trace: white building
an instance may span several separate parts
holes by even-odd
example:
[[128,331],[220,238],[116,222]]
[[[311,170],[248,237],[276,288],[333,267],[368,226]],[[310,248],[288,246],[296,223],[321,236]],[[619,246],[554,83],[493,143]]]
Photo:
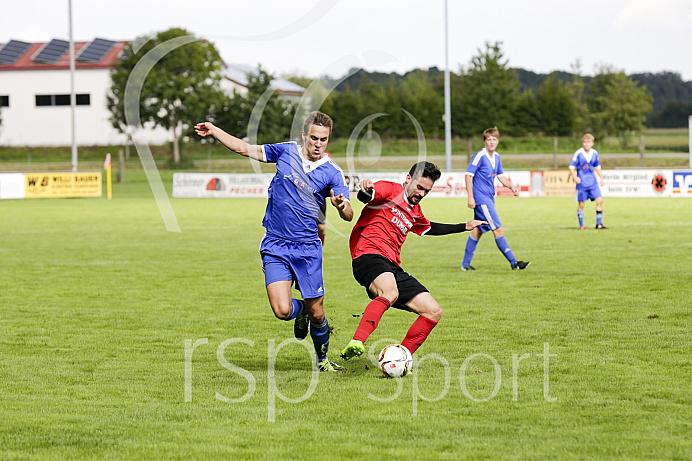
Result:
[[[240,64],[227,64],[225,71],[225,79],[222,83],[222,88],[230,94],[234,90],[243,95],[247,94],[249,80],[249,76],[255,76],[259,74],[259,70],[251,66]],[[275,78],[270,83],[270,87],[276,90],[276,93],[284,97],[293,98],[300,98],[306,92],[305,88],[287,80],[280,78]]]
[[[67,41],[55,39],[48,43],[30,43],[14,40],[0,46],[0,145],[13,146],[68,146],[72,144],[70,94],[69,45]],[[78,145],[117,145],[126,143],[125,136],[113,128],[109,120],[110,114],[107,108],[106,95],[111,85],[110,68],[120,57],[127,42],[97,39],[91,42],[75,42],[75,65],[74,85],[77,103],[75,113],[75,137]],[[258,72],[250,66],[238,65],[228,65],[226,79],[222,85],[230,94],[234,88],[241,94],[247,91],[247,72]],[[280,95],[299,97],[306,89],[282,79],[275,79],[272,84]],[[170,133],[161,129],[144,131],[142,139],[152,144],[162,144],[170,141]]]

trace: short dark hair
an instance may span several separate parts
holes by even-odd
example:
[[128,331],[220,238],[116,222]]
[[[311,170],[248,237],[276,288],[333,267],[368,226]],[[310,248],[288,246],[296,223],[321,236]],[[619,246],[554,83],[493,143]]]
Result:
[[409,171],[409,175],[413,178],[424,177],[432,179],[433,183],[437,181],[441,176],[441,172],[438,167],[434,164],[430,162],[425,161],[421,161],[413,165]]
[[331,117],[321,112],[317,111],[312,111],[314,112],[309,113],[305,120],[303,129],[303,133],[308,136],[309,130],[311,125],[315,125],[328,127],[331,135],[332,127],[333,123]]

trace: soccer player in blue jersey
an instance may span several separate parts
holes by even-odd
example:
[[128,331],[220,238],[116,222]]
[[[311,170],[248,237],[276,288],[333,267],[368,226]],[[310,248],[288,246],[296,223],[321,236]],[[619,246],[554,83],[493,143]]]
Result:
[[[569,166],[571,175],[576,184],[576,193],[578,204],[577,214],[581,231],[585,229],[584,222],[584,206],[586,200],[596,201],[596,229],[608,229],[603,223],[602,215],[603,209],[603,199],[599,185],[604,186],[604,180],[600,163],[598,153],[593,147],[594,143],[594,136],[587,132],[582,138],[582,147],[576,151]],[[599,180],[595,179],[598,174]]]
[[491,230],[495,237],[496,245],[509,262],[513,270],[522,270],[529,266],[530,262],[518,261],[515,257],[505,238],[504,231],[495,207],[495,177],[503,185],[513,191],[514,195],[518,195],[519,191],[504,173],[499,155],[496,151],[499,141],[499,130],[495,127],[484,130],[483,137],[485,147],[473,156],[466,171],[465,181],[468,198],[468,207],[474,210],[474,219],[489,222],[473,229],[467,241],[463,260],[460,269],[463,271],[476,270],[470,265],[479,240],[484,233]]
[[[322,112],[312,112],[306,118],[302,134],[303,146],[299,146],[294,142],[260,145],[252,145],[227,133],[209,122],[198,123],[194,128],[199,136],[212,135],[225,146],[238,154],[264,162],[276,163],[277,171],[268,188],[268,201],[263,222],[266,232],[260,246],[260,250],[267,294],[272,310],[277,318],[287,321],[294,320],[294,335],[303,340],[310,331],[317,357],[319,371],[336,371],[342,368],[328,359],[327,354],[329,347],[329,324],[324,312],[323,301],[325,292],[322,271],[322,249],[317,230],[318,217],[321,203],[329,199],[343,220],[349,221],[353,220],[353,210],[349,201],[349,189],[342,171],[330,157],[325,153],[332,127],[332,119]],[[291,289],[293,282],[300,291],[303,299],[293,299]]]

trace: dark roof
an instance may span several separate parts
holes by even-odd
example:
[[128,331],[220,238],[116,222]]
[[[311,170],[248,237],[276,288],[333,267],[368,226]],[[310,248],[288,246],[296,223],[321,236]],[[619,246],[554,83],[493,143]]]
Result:
[[[6,44],[0,44],[0,70],[42,70],[69,69],[69,58],[68,41],[55,39],[48,43],[29,43],[16,40],[12,40]],[[75,56],[75,65],[76,69],[110,68],[118,59],[128,41],[114,41],[98,38],[90,42],[74,42]]]

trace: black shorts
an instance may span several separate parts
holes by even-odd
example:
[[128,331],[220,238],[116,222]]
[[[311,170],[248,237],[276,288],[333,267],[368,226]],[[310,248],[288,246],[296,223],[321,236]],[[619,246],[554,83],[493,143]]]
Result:
[[382,256],[371,254],[365,254],[352,261],[353,275],[357,282],[366,288],[366,291],[370,299],[377,297],[368,289],[375,279],[383,273],[390,272],[394,275],[399,293],[398,300],[391,306],[400,309],[410,311],[406,304],[417,295],[420,293],[429,291],[419,281],[409,274],[404,271],[401,267]]

